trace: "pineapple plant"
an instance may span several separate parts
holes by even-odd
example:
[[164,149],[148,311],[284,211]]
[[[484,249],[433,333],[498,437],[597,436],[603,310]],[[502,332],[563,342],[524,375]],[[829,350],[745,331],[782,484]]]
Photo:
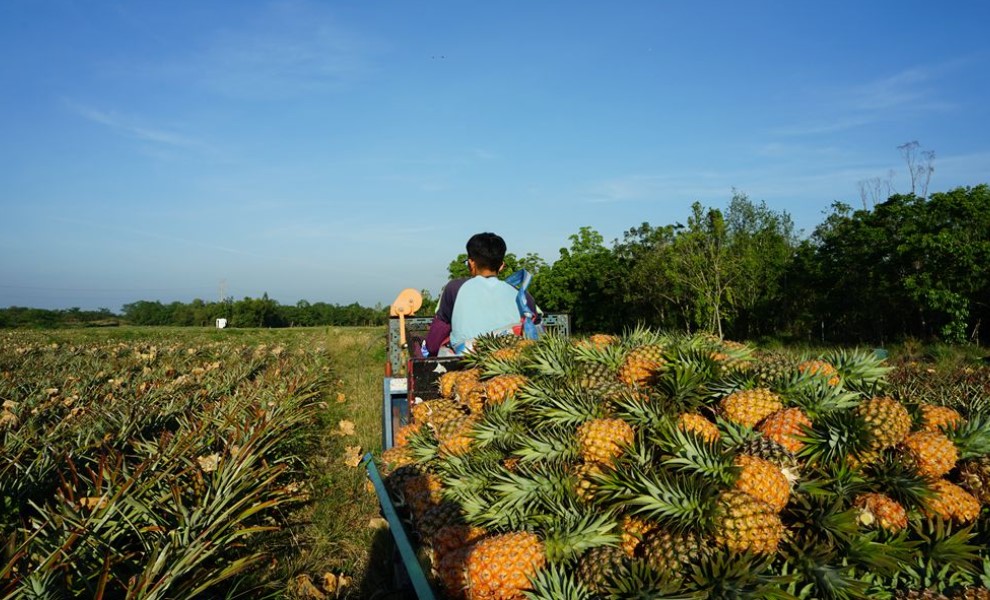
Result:
[[582,459],[586,463],[612,464],[634,440],[635,433],[631,425],[620,419],[614,418],[597,418],[585,422],[578,426],[576,435]]
[[438,441],[438,451],[446,455],[457,456],[465,454],[469,451],[473,442],[472,431],[478,419],[473,415],[463,415],[442,422],[436,429],[436,437]]
[[528,380],[526,376],[515,374],[502,374],[494,377],[485,381],[484,386],[485,395],[489,404],[499,404],[505,401],[508,396],[516,394],[526,384]]
[[962,524],[974,522],[980,513],[980,504],[978,500],[959,486],[944,479],[940,479],[931,484],[933,494],[928,500],[926,511],[927,516],[936,516],[946,520],[951,520]]
[[859,522],[868,527],[878,527],[889,532],[894,533],[904,530],[908,523],[907,510],[895,500],[881,493],[871,492],[862,494],[855,499],[852,505],[860,510],[859,517]]
[[961,414],[951,407],[923,403],[918,406],[920,417],[920,426],[921,430],[938,432],[955,427],[963,421]]
[[800,362],[797,366],[797,369],[801,374],[823,379],[831,386],[836,386],[841,383],[841,379],[837,370],[832,364],[823,360],[815,359],[811,359]]
[[990,456],[983,455],[970,459],[963,462],[959,467],[959,475],[960,485],[976,498],[981,504],[990,505]]
[[645,536],[657,528],[656,524],[645,519],[634,515],[624,515],[621,521],[621,547],[627,556],[632,557],[636,554],[636,550]]
[[423,426],[423,422],[414,422],[401,426],[395,430],[394,437],[395,446],[405,446],[408,442],[411,436],[419,432]]
[[595,476],[602,476],[602,470],[600,465],[596,463],[580,463],[575,466],[573,470],[574,478],[574,491],[577,498],[583,502],[589,502],[594,499],[596,492]]
[[951,440],[942,433],[929,431],[917,431],[908,435],[901,444],[904,454],[904,458],[920,475],[932,479],[937,479],[945,475],[954,468],[958,459],[958,452]]
[[788,380],[796,370],[796,362],[792,357],[782,352],[770,352],[762,351],[755,354],[755,365],[752,370],[754,381],[758,387],[775,388]]
[[784,535],[784,527],[776,508],[741,491],[726,491],[719,496],[714,526],[714,540],[720,546],[734,553],[771,554],[775,552]]
[[720,401],[720,408],[723,415],[732,422],[752,428],[765,418],[782,409],[783,405],[779,396],[770,390],[765,388],[742,390],[730,393]]
[[716,425],[701,415],[696,413],[681,413],[677,419],[677,426],[681,431],[692,432],[697,435],[705,441],[711,443],[718,441],[721,435]]
[[523,597],[523,592],[530,587],[529,579],[546,565],[546,558],[543,544],[536,534],[524,531],[519,531],[493,535],[481,539],[469,548],[465,561],[465,580],[468,600],[512,600]]
[[766,503],[779,513],[787,504],[790,494],[790,484],[787,478],[779,467],[769,461],[750,455],[740,454],[735,457],[734,463],[739,469],[738,477],[734,485],[734,489]]
[[642,386],[648,384],[663,368],[666,363],[663,346],[658,344],[650,344],[633,348],[625,356],[618,373],[620,380],[630,386]]
[[576,566],[577,579],[593,593],[605,595],[611,578],[616,572],[620,572],[624,568],[627,558],[627,554],[623,549],[613,546],[600,546],[591,549],[581,555]]
[[681,579],[691,571],[691,566],[704,559],[706,554],[710,552],[709,541],[703,536],[696,532],[674,532],[662,529],[658,529],[647,534],[638,548],[638,555],[653,569],[658,572],[667,574],[674,579]]
[[856,413],[866,422],[868,431],[872,440],[871,445],[875,448],[887,448],[898,444],[907,436],[911,429],[912,421],[908,410],[898,401],[888,396],[877,396],[864,401],[856,408]]
[[812,422],[800,408],[792,407],[776,411],[764,418],[757,428],[767,438],[774,441],[791,453],[797,453],[805,446],[801,438],[805,435],[805,430],[812,428]]
[[800,465],[796,453],[791,451],[784,445],[764,434],[750,437],[738,445],[736,450],[739,454],[756,456],[769,462],[780,468],[790,482],[795,480],[800,470]]

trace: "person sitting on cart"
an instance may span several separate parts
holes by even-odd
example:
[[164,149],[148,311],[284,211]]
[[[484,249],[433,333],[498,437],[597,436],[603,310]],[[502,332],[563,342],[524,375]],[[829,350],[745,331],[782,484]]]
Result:
[[[471,342],[479,336],[491,333],[519,334],[520,322],[520,310],[516,303],[518,289],[496,277],[505,267],[506,244],[500,236],[490,232],[476,234],[469,239],[466,245],[468,259],[467,264],[472,277],[450,280],[443,289],[437,310],[427,335],[426,346],[430,356],[439,356],[443,348],[447,354],[460,354],[470,349]],[[539,313],[534,300],[527,292],[526,299],[535,322],[539,323]]]

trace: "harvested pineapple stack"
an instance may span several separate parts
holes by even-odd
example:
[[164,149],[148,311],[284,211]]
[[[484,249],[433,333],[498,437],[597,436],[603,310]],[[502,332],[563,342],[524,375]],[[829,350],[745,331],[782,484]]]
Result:
[[708,336],[684,336],[637,330],[622,336],[595,336],[577,341],[548,337],[534,343],[507,338],[481,341],[466,370],[444,375],[439,382],[442,398],[413,407],[414,424],[398,433],[403,445],[385,454],[389,486],[430,556],[437,585],[449,598],[486,599],[541,598],[710,597],[882,598],[903,597],[980,597],[990,585],[990,415],[980,409],[931,403],[887,389],[885,366],[870,353],[855,351],[813,357],[764,352]]

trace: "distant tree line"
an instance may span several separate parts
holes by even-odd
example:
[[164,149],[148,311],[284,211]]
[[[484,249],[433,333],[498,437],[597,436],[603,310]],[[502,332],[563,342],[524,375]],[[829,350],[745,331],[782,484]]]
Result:
[[[910,338],[956,342],[990,340],[986,325],[990,320],[990,187],[982,185],[919,197],[913,194],[890,196],[885,202],[859,210],[838,202],[808,238],[799,239],[790,216],[754,202],[738,191],[724,210],[693,204],[685,222],[658,226],[642,223],[608,245],[594,228],[582,226],[552,264],[535,255],[506,257],[505,275],[523,267],[535,273],[530,290],[544,311],[568,313],[576,332],[620,332],[637,324],[676,330],[704,330],[735,339],[778,338],[813,342],[882,343]],[[451,278],[468,275],[461,254],[447,267]]]
[[0,328],[6,328],[29,327],[34,328],[115,326],[119,324],[119,316],[104,307],[94,311],[86,311],[76,308],[53,310],[13,306],[5,309],[0,309]]
[[236,301],[230,298],[222,302],[206,302],[198,298],[188,303],[177,302],[166,303],[144,300],[124,305],[121,314],[117,315],[104,308],[97,311],[82,311],[77,308],[65,310],[50,310],[14,307],[0,310],[0,327],[58,327],[81,326],[111,326],[122,324],[149,326],[214,326],[217,318],[225,318],[232,327],[340,326],[369,325],[383,325],[387,318],[386,308],[379,307],[367,308],[356,303],[342,305],[319,302],[313,303],[303,300],[293,305],[282,305],[264,295],[260,298],[246,298]]

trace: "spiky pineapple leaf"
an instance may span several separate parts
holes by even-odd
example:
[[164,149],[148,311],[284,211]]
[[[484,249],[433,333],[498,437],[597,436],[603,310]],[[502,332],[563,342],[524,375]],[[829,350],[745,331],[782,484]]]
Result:
[[621,540],[620,534],[616,531],[617,523],[615,516],[611,511],[592,512],[588,510],[571,509],[554,514],[549,522],[544,528],[544,543],[548,561],[554,563],[571,560],[592,548],[603,546],[617,546]]
[[595,596],[584,584],[579,581],[576,575],[559,564],[551,564],[542,569],[530,578],[531,589],[523,591],[524,596],[529,600],[594,600]]
[[797,579],[795,575],[774,573],[772,569],[773,557],[758,557],[748,554],[714,553],[705,561],[692,565],[691,579],[694,587],[699,591],[705,593],[707,598],[742,598],[768,600],[799,600],[796,596],[786,591],[787,585]]
[[649,471],[631,466],[627,468],[619,468],[601,476],[598,495],[611,504],[621,504],[633,513],[663,524],[672,530],[677,531],[695,528],[710,521],[718,488],[689,476],[670,476],[661,471]]
[[971,414],[969,418],[946,429],[945,433],[958,449],[960,460],[990,455],[990,414]]

